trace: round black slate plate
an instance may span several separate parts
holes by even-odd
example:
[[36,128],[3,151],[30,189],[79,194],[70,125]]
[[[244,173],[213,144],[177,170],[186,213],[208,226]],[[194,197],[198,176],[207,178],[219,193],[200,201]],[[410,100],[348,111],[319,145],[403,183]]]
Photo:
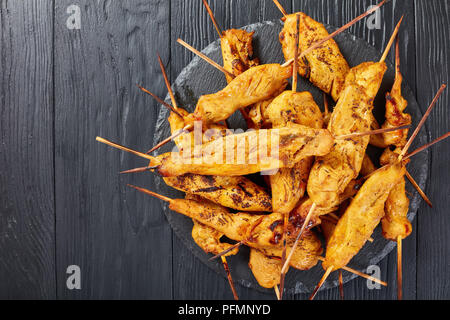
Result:
[[[218,91],[227,85],[223,74],[200,59],[196,57],[182,71],[177,78],[173,86],[179,106],[183,107],[192,112],[200,95]],[[283,24],[279,21],[268,21],[261,23],[256,23],[243,28],[249,31],[255,31],[254,40],[254,50],[261,63],[284,63],[278,36]],[[172,211],[164,203],[164,212],[175,233],[198,259],[221,275],[226,276],[220,261],[209,261],[210,255],[206,254],[196,245],[191,236],[192,220]],[[366,61],[378,61],[382,54],[363,40],[344,32],[335,38],[344,56],[351,67]],[[386,241],[381,235],[379,226],[373,234],[374,242],[366,244],[356,257],[350,262],[349,266],[363,271],[370,265],[376,264],[382,259],[395,247],[395,243]],[[320,279],[324,272],[320,264],[308,271],[300,271],[291,269],[287,276],[285,287],[287,293],[298,293],[311,292]],[[248,267],[248,261],[249,253],[248,248],[241,248],[239,255],[228,258],[234,281],[242,286],[249,287],[265,292],[274,292],[259,286]],[[374,104],[374,114],[382,124],[384,116],[385,93],[391,88],[394,80],[394,69],[392,64],[387,60],[388,70],[385,75],[378,95]],[[408,170],[416,180],[421,188],[425,187],[427,177],[429,161],[428,152],[417,154],[408,166]],[[414,127],[418,123],[421,117],[421,113],[413,93],[404,80],[403,87],[403,94],[408,103],[407,112],[411,114]],[[161,105],[158,117],[154,144],[169,136],[170,130],[167,120],[169,112]],[[300,78],[298,91],[310,91],[313,95],[316,102],[323,109],[323,93],[304,79]],[[410,194],[410,210],[408,216],[411,221],[414,217],[420,204],[421,198],[408,182],[407,187]],[[206,47],[202,52],[216,61],[221,62],[220,42],[217,40]],[[183,194],[166,186],[162,179],[156,178],[157,192],[170,197],[182,197]],[[232,128],[246,128],[245,124],[238,111],[229,119],[229,123]],[[323,286],[323,289],[338,286],[337,273],[332,273]],[[425,130],[421,130],[410,150],[427,142]],[[370,147],[369,152],[376,164],[381,151]],[[169,151],[173,148],[173,143],[158,150],[157,154]],[[352,274],[344,271],[344,283],[356,277]],[[326,25],[327,29],[331,32],[337,28]],[[170,101],[167,95],[166,101]]]

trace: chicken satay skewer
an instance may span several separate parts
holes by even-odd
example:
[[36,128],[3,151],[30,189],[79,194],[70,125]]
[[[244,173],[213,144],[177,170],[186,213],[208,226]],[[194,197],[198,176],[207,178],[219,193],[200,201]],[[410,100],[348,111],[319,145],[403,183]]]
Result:
[[[375,7],[369,10],[365,13],[348,23],[341,28],[335,32],[324,38],[301,53],[298,58],[300,58],[317,48],[323,43],[327,41],[335,36],[349,27],[353,24],[374,11],[386,2],[386,0],[384,0]],[[174,136],[171,136],[160,143],[149,151],[148,153],[155,150],[160,147],[174,138]],[[281,66],[284,67],[289,66],[295,59],[291,59]],[[192,126],[188,127],[189,125],[183,129],[188,130],[192,129]],[[213,62],[215,66],[221,68],[217,64]],[[203,55],[203,58],[209,59],[207,57]],[[210,62],[212,61],[207,61]]]
[[[375,11],[387,2],[389,0],[384,0],[375,6],[349,22],[332,33],[320,40],[311,45],[310,47],[301,53],[300,54],[298,58],[300,59],[301,58],[307,54],[321,46],[324,43],[337,35],[341,33],[360,20],[369,15]],[[284,63],[282,66],[287,66],[293,63],[294,59],[292,58]]]
[[[289,212],[284,212],[283,239],[283,250],[282,254],[281,265],[285,265],[284,264],[286,260],[287,236],[287,231],[289,219]],[[295,45],[295,54],[294,65],[293,70],[298,70],[298,60],[296,57],[298,56],[299,36],[300,21],[300,17],[297,13],[296,18],[296,22]],[[282,300],[283,296],[285,276],[287,271],[287,268],[284,273],[283,270],[280,274],[280,291],[279,300]],[[296,93],[298,77],[298,72],[293,72],[292,85],[292,91]],[[277,5],[281,5],[277,2],[279,1],[274,0]],[[274,190],[271,191],[274,192]]]
[[[404,147],[399,155],[397,160],[398,162],[402,161],[410,146],[420,130],[434,107],[437,100],[442,93],[446,86],[447,85],[443,84],[438,91],[418,125]],[[398,300],[402,300],[402,239],[402,235],[398,235],[397,238],[397,288]]]
[[[297,236],[296,240],[294,243],[293,248],[295,248],[303,232],[301,231],[305,229],[305,228],[309,222],[313,214],[316,207],[316,205],[314,202],[309,211],[301,228],[301,230]],[[399,22],[396,26],[392,35],[385,50],[385,52],[389,51],[390,47],[392,46],[393,40],[396,36],[399,30],[400,25],[402,21],[403,17],[402,17]],[[287,260],[283,266],[282,270],[286,269],[289,262],[289,256]],[[380,60],[381,63],[383,59],[383,56]]]

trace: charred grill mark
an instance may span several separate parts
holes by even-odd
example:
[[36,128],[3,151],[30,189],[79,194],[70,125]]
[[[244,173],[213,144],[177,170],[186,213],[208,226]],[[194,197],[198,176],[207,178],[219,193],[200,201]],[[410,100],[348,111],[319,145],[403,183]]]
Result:
[[242,197],[236,193],[232,193],[230,196],[232,200],[235,205],[241,205],[242,199]]
[[280,241],[282,238],[282,234],[278,232],[274,232],[273,237],[273,238],[268,241],[271,242],[273,244],[277,245]]
[[238,183],[238,185],[241,189],[247,196],[251,197],[253,196],[252,193],[248,192],[246,189],[244,184],[242,183]]
[[279,225],[283,225],[283,220],[281,219],[279,220],[277,220],[272,223],[268,228],[273,232],[275,228]]
[[216,182],[214,177],[213,176],[203,175],[201,177],[202,182],[207,185],[212,187],[213,186],[214,186]]
[[224,188],[222,187],[213,186],[213,187],[202,188],[200,189],[194,190],[191,192],[196,193],[205,193],[214,192],[220,190],[221,190]]

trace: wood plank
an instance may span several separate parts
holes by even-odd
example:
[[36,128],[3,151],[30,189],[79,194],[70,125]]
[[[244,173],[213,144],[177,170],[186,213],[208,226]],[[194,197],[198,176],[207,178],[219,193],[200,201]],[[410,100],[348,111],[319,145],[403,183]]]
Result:
[[[410,1],[403,0],[399,1],[392,1],[381,8],[381,29],[368,29],[365,18],[348,29],[349,33],[363,39],[382,52],[394,28],[401,16],[405,14],[400,33],[401,68],[407,82],[413,90],[416,86],[415,57],[415,37],[414,4]],[[302,11],[319,21],[339,27],[367,10],[375,2],[366,0],[362,1],[352,0],[343,2],[338,0],[304,0],[294,1],[292,12]],[[396,250],[392,250],[388,257],[379,262],[382,278],[388,280],[389,288],[368,290],[366,279],[357,278],[346,284],[344,288],[345,299],[396,299],[397,295],[396,286]],[[413,232],[404,243],[403,248],[404,264],[403,271],[404,285],[403,283],[404,299],[410,299],[415,298],[416,286],[416,229],[414,226]],[[319,292],[315,299],[339,299],[339,288],[335,288]],[[387,60],[394,61],[394,50],[391,50]],[[308,295],[296,295],[295,299],[305,299]]]
[[[450,279],[448,275],[450,264],[449,248],[450,238],[450,216],[448,212],[448,196],[450,192],[449,182],[450,176],[448,165],[450,161],[450,145],[447,141],[431,148],[431,175],[426,192],[430,197],[434,205],[433,210],[423,204],[418,223],[419,240],[418,242],[417,299],[450,299]],[[417,85],[418,101],[424,111],[443,82],[449,85],[450,61],[448,49],[450,45],[450,36],[448,27],[450,20],[450,6],[448,1],[432,1],[415,1],[416,23],[416,36],[417,44],[416,48],[417,78],[422,80]],[[438,101],[426,124],[430,140],[435,138],[449,131],[450,126],[449,95],[448,87]]]
[[[171,77],[173,81],[181,71],[192,59],[193,55],[175,42],[177,38],[181,38],[196,48],[200,50],[219,37],[210,19],[200,0],[177,0],[172,2],[171,13],[171,41],[172,45],[171,54]],[[190,253],[179,239],[175,235],[173,245],[173,252],[177,252],[173,257],[174,281],[174,299],[233,299],[227,280],[207,267]],[[261,1],[250,1],[208,0],[210,5],[220,26],[224,30],[230,28],[238,28],[253,23],[280,18],[282,16],[271,0]],[[237,284],[236,288],[238,295],[241,299],[273,299],[275,295],[261,293],[253,289],[245,288]],[[281,1],[287,10],[291,7],[291,1]]]
[[[152,143],[157,104],[137,88],[135,84],[142,84],[161,96],[165,93],[163,80],[156,57],[156,50],[166,61],[169,55],[169,2],[137,0],[125,1],[77,1],[81,14],[81,29],[73,30],[66,28],[67,8],[75,2],[68,0],[56,1],[55,26],[55,65],[56,199],[57,255],[58,279],[58,297],[65,299],[152,298],[167,299],[172,297],[171,230],[162,213],[160,202],[126,187],[127,182],[154,190],[154,181],[151,174],[119,175],[120,170],[144,165],[145,161],[98,143],[94,139],[98,135],[139,150],[147,150]],[[66,285],[66,269],[68,265],[78,265],[81,269],[81,290],[67,290]]]
[[53,33],[52,20],[52,5],[50,1],[1,1],[0,6],[0,74],[1,78],[0,91],[0,136],[0,253],[0,299],[51,299],[56,297],[54,207],[53,117],[52,38]]

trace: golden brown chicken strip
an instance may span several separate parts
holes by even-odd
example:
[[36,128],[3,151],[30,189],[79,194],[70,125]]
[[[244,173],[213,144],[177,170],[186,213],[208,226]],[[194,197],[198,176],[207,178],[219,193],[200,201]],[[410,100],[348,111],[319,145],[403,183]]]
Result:
[[271,198],[264,188],[259,186],[247,178],[242,176],[211,176],[191,174],[186,174],[180,176],[163,178],[167,185],[181,191],[191,193],[197,195],[221,205],[225,207],[232,208],[238,210],[255,212],[272,211]]
[[160,156],[154,160],[159,166],[158,170],[164,176],[176,176],[188,173],[211,175],[229,176],[244,175],[258,172],[286,167],[292,167],[302,159],[312,156],[325,155],[331,150],[334,140],[327,129],[316,129],[294,124],[290,124],[284,128],[270,129],[265,129],[227,136],[202,145],[200,152],[189,157],[183,154],[181,158],[180,153],[168,153]]
[[[221,238],[223,237],[223,234],[216,230],[193,219],[193,224],[192,235],[193,239],[200,248],[206,253],[211,253],[215,255],[232,247],[232,245],[227,243],[221,242]],[[198,196],[187,193],[184,199],[190,200],[194,200],[201,203],[208,203],[212,207],[216,206],[219,211],[221,207]],[[239,248],[234,248],[224,255],[227,256],[234,255],[238,253]]]
[[[259,64],[258,59],[253,59],[253,53],[252,40],[254,32],[249,32],[239,29],[229,29],[222,32],[221,43],[222,56],[224,69],[237,76],[244,72],[250,68]],[[227,75],[226,74],[227,81],[230,82],[233,78]]]
[[370,237],[374,230],[384,215],[384,206],[389,194],[394,187],[403,177],[406,171],[403,162],[380,168],[368,178],[354,198],[342,217],[340,218],[334,231],[328,242],[327,247],[325,260],[322,264],[323,268],[327,269],[332,266],[334,271],[344,267],[359,251]]
[[[310,197],[316,205],[323,208],[336,206],[339,202],[339,196],[350,182],[358,176],[369,140],[369,136],[363,136],[344,140],[336,140],[332,150],[327,155],[316,158],[308,180],[307,190]],[[386,67],[384,63],[367,62],[351,69],[347,76],[345,88],[331,116],[328,128],[331,133],[336,136],[360,132],[370,131],[372,116],[373,101],[379,89]]]
[[[299,66],[298,71],[300,75],[310,80],[316,86],[325,92],[331,95],[336,102],[339,98],[344,86],[345,77],[350,69],[338,46],[334,40],[330,39],[321,46],[307,54],[306,56],[299,60]],[[329,35],[325,27],[320,23],[303,13],[299,12],[300,18],[299,45],[299,54],[307,49],[314,43],[324,38]],[[284,26],[279,36],[284,56],[287,61],[294,58],[296,45],[295,40],[296,29],[297,25],[296,20],[296,14],[289,14],[284,19]]]
[[287,80],[292,74],[292,67],[283,67],[278,64],[266,64],[258,66],[252,67],[235,78],[222,90],[216,93],[201,96],[197,104],[195,111],[186,118],[188,123],[192,123],[196,120],[200,120],[207,124],[214,123],[227,119],[238,109],[249,106],[255,103],[266,100],[272,97],[279,89],[287,84]]
[[[409,200],[406,194],[405,184],[405,180],[403,177],[394,187],[391,191],[385,204],[385,215],[382,219],[382,233],[385,238],[389,240],[396,241],[399,236],[403,239],[410,235],[412,231],[412,223],[408,220],[407,215],[409,208]],[[401,151],[399,148],[393,151],[386,149],[380,159],[380,163],[383,165],[395,163]]]
[[250,249],[250,257],[248,265],[252,272],[259,285],[265,288],[272,288],[279,284],[280,280],[281,267],[281,262],[279,258],[269,257],[260,251],[256,249]]
[[[272,124],[274,128],[283,127],[291,123],[298,124],[318,129],[323,127],[323,122],[322,113],[309,92],[303,92],[285,91],[273,100],[273,102],[267,107],[266,112],[267,122]],[[313,157],[309,157],[299,161],[293,168],[280,168],[277,173],[270,176],[270,183],[272,191],[272,206],[274,211],[284,213],[288,213],[292,211],[303,196],[306,188],[306,184],[313,161]]]
[[[178,190],[197,195],[221,205],[238,210],[249,211],[272,211],[271,201],[271,197],[264,189],[243,176],[237,176],[233,177],[225,176],[209,176],[190,174],[186,174],[180,176],[163,178],[166,184]],[[193,137],[194,133],[192,131],[190,138],[188,134],[184,134],[174,139],[176,144],[180,150],[185,152],[191,150],[190,153],[194,151]],[[168,119],[170,124],[172,133],[183,128],[185,124],[183,118],[172,112]],[[209,126],[215,128],[221,133],[226,133],[226,128],[216,125]],[[209,142],[212,138],[206,136],[208,131],[203,134],[203,143]],[[187,112],[183,109],[179,108],[179,112],[186,116]]]
[[[229,238],[238,241],[244,241],[249,247],[261,250],[267,255],[281,257],[282,253],[282,247],[280,242],[282,238],[283,218],[282,214],[274,213],[267,215],[260,215],[244,213],[231,214],[224,208],[218,208],[207,203],[201,203],[192,200],[178,199],[174,199],[170,201],[169,209],[187,216],[215,229]],[[312,267],[317,264],[318,258],[322,251],[320,240],[309,230],[301,240],[294,254],[295,258],[289,263],[292,267],[304,270]],[[289,239],[287,251],[289,253],[292,246],[293,239]]]

